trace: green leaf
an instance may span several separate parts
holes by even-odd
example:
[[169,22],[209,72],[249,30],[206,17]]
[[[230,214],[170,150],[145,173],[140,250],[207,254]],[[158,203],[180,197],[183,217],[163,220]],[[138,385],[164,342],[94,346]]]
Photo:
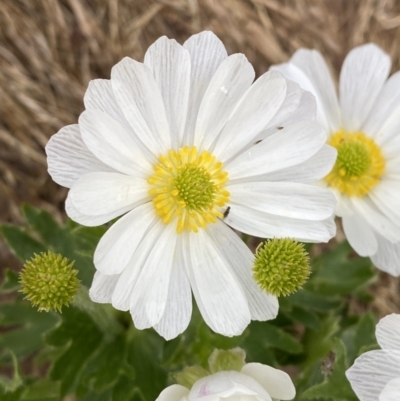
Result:
[[354,362],[355,358],[365,351],[365,349],[371,350],[373,347],[378,348],[377,342],[375,337],[376,319],[372,313],[367,313],[358,318],[356,323],[345,330],[344,331],[341,337],[342,340],[346,346],[347,350],[348,357],[350,362]]
[[167,372],[161,364],[162,358],[163,347],[165,340],[152,330],[138,330],[131,328],[131,338],[129,339],[128,362],[134,369],[136,374],[134,382],[130,385],[135,385],[143,397],[147,401],[154,401],[165,387],[167,387]]
[[20,374],[17,357],[16,357],[15,353],[8,349],[7,348],[3,354],[8,355],[11,357],[13,369],[12,379],[2,375],[0,375],[0,388],[5,392],[14,392],[23,385],[23,381]]
[[19,280],[18,282],[19,277],[17,273],[14,271],[10,269],[6,269],[4,274],[4,278],[3,281],[0,286],[0,292],[1,294],[5,294],[17,291],[20,287]]
[[56,360],[50,372],[50,378],[54,381],[61,381],[61,395],[64,396],[68,393],[73,393],[79,383],[81,376],[89,360],[99,348],[102,342],[103,336],[99,328],[87,314],[75,308],[72,307],[63,309],[62,322],[51,332],[46,337],[47,344],[64,350],[60,357]]
[[301,343],[299,343],[297,339],[282,329],[266,322],[260,322],[252,321],[249,327],[249,334],[243,341],[240,346],[244,348],[248,357],[248,361],[253,361],[268,364],[272,364],[271,357],[271,348],[275,348],[286,352],[290,354],[298,354],[303,351],[303,347]]
[[345,375],[345,372],[348,367],[346,359],[346,350],[342,341],[336,338],[333,343],[334,364],[332,373],[327,380],[310,388],[303,393],[301,397],[303,399],[327,399],[337,401],[357,401],[357,398],[351,388],[350,384]]
[[44,345],[44,334],[56,325],[58,321],[58,316],[54,313],[39,312],[30,305],[27,301],[22,301],[19,296],[14,302],[0,303],[0,326],[10,329],[0,335],[0,348],[8,348],[14,352],[18,358],[26,357],[41,349]]
[[25,229],[18,227],[10,225],[2,225],[0,228],[0,232],[3,236],[5,241],[14,255],[18,258],[23,262],[32,257],[34,253],[44,252],[48,249],[41,243],[28,234]]
[[47,379],[41,379],[26,387],[23,392],[21,397],[21,401],[57,401],[60,397],[60,382],[54,382]]
[[312,286],[313,291],[317,292],[325,296],[338,295],[345,295],[354,292],[364,285],[375,279],[377,273],[372,268],[371,262],[369,258],[364,258],[356,256],[347,241],[344,241],[335,247],[332,251],[325,253],[320,257],[314,260],[314,266],[315,272],[307,286],[308,290]]

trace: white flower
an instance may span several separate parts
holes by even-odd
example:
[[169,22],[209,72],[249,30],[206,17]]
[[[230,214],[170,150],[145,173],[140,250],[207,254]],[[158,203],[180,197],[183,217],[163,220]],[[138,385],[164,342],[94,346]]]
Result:
[[192,36],[183,46],[163,36],[148,49],[143,63],[126,58],[112,68],[111,80],[92,80],[84,98],[86,109],[79,118],[79,124],[65,127],[52,137],[46,148],[51,177],[59,184],[71,188],[66,201],[67,215],[79,223],[90,226],[100,225],[124,214],[100,240],[93,259],[97,270],[90,292],[93,301],[108,303],[121,310],[130,310],[135,326],[140,329],[152,327],[169,340],[187,328],[192,310],[192,290],[203,317],[212,330],[228,336],[240,335],[252,319],[267,320],[276,317],[279,303],[275,297],[260,291],[252,278],[252,253],[230,227],[260,237],[289,237],[318,242],[330,240],[336,228],[331,217],[336,202],[330,191],[302,183],[322,178],[334,163],[335,151],[326,145],[326,131],[315,122],[301,121],[277,130],[276,125],[282,121],[309,119],[315,111],[308,95],[295,84],[288,83],[279,72],[268,72],[253,84],[254,70],[242,54],[228,56],[222,43],[210,31]]
[[173,385],[166,388],[158,397],[156,401],[217,401],[222,399],[228,401],[235,401],[239,400],[244,401],[267,401],[290,400],[295,397],[295,388],[288,374],[282,371],[269,366],[256,363],[250,363],[243,366],[241,372],[233,371],[227,371],[219,372],[201,379],[196,382],[190,390],[183,386],[179,385]]
[[363,354],[355,360],[354,365],[346,371],[346,375],[355,393],[361,401],[396,401],[400,400],[400,315],[396,314],[391,314],[380,320],[376,328],[376,336],[378,343],[382,349],[370,351]]
[[318,51],[301,49],[296,52],[288,63],[273,67],[272,70],[281,71],[284,75],[315,95],[318,107],[317,121],[329,131],[328,143],[338,149],[338,159],[332,172],[326,176],[324,182],[334,193],[338,200],[336,214],[342,218],[344,231],[352,247],[362,256],[369,256],[378,268],[395,276],[400,275],[400,89],[400,71],[388,78],[391,65],[390,57],[374,44],[368,44],[353,49],[346,57],[340,75],[340,95],[338,100],[334,83],[323,58]]

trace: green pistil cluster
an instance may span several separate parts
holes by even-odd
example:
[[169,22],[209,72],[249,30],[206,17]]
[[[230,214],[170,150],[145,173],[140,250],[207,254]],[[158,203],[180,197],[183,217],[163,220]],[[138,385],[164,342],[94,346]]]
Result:
[[210,208],[213,204],[213,200],[216,189],[214,184],[211,180],[211,175],[201,167],[189,164],[185,164],[180,170],[175,180],[175,187],[178,192],[179,199],[186,205],[184,205],[188,210],[201,211]]
[[20,274],[20,282],[22,286],[21,292],[25,294],[25,298],[29,300],[34,306],[38,306],[39,311],[46,311],[55,310],[60,312],[63,305],[68,306],[77,292],[80,282],[76,276],[78,272],[73,266],[74,262],[71,262],[66,258],[59,254],[49,251],[38,255],[36,253],[33,258],[25,263],[24,267]]
[[301,288],[308,278],[310,274],[309,256],[305,249],[303,244],[291,239],[286,238],[284,239],[273,239],[267,241],[261,246],[257,250],[253,268],[253,277],[261,288],[271,294],[278,296],[286,296]]
[[352,177],[360,177],[366,173],[371,164],[371,160],[369,152],[365,145],[361,143],[354,141],[346,141],[339,146],[337,160],[335,166],[341,176]]

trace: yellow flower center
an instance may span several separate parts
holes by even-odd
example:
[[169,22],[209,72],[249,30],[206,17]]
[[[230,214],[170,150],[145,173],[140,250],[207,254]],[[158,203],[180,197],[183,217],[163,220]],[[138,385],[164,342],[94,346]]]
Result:
[[385,160],[379,147],[372,138],[367,137],[363,132],[347,132],[344,130],[340,130],[333,135],[327,143],[336,148],[338,152],[337,160],[331,172],[324,178],[328,185],[338,189],[342,193],[351,196],[361,197],[367,194],[380,180],[385,168]]
[[191,231],[198,232],[199,227],[204,228],[210,223],[215,223],[217,218],[223,218],[223,213],[219,210],[229,201],[230,193],[224,188],[228,178],[228,173],[223,170],[223,163],[216,160],[215,156],[206,151],[199,153],[196,147],[186,147],[177,150],[170,150],[167,155],[160,156],[158,164],[154,165],[155,174],[148,179],[151,188],[149,192],[153,197],[153,201],[157,215],[161,217],[165,224],[176,221],[178,234],[184,231]]

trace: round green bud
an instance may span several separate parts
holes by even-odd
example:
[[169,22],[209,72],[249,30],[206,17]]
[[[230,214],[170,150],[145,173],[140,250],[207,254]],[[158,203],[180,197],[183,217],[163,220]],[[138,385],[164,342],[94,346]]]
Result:
[[73,266],[74,262],[71,262],[60,254],[49,251],[39,254],[35,254],[33,258],[25,263],[24,267],[20,274],[20,282],[22,286],[21,292],[25,294],[25,299],[29,300],[33,306],[37,306],[39,311],[47,311],[55,310],[60,312],[63,305],[68,306],[73,300],[76,293],[77,293],[80,281],[76,276],[78,272]]
[[303,244],[289,238],[279,239],[274,239],[268,240],[257,248],[253,269],[253,276],[260,288],[276,296],[286,296],[298,290],[307,280],[310,274],[309,256]]

